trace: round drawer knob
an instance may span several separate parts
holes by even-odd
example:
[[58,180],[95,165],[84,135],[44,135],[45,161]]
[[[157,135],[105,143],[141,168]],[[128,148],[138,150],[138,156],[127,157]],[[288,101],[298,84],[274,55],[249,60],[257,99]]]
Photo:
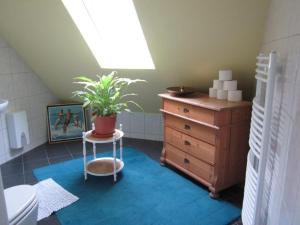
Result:
[[189,111],[189,109],[185,108],[183,110],[184,113],[188,113]]

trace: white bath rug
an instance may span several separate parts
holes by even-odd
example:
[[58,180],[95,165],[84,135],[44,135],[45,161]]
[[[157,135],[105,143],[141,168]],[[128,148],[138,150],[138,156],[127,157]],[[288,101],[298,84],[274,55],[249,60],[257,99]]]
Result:
[[72,194],[66,190],[54,181],[54,180],[50,178],[45,180],[41,181],[35,185],[34,185],[37,191],[37,195],[39,204],[38,211],[38,221],[51,215],[52,213],[57,211],[73,203],[79,199],[78,197]]

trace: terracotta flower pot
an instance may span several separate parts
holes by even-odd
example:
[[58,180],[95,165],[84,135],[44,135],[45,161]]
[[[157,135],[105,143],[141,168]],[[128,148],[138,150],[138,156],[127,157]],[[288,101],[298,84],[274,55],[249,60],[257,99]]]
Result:
[[116,115],[111,115],[113,116],[99,117],[101,116],[96,117],[95,122],[95,135],[99,137],[111,137],[113,134],[115,130],[116,124]]

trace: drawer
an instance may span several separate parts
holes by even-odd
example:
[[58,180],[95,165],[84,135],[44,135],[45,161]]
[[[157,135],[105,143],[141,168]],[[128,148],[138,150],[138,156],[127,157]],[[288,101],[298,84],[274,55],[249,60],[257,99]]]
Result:
[[169,112],[183,116],[213,125],[214,125],[215,121],[214,111],[212,110],[207,109],[179,102],[168,100],[164,100],[164,110],[165,110]]
[[215,145],[216,141],[216,130],[210,127],[209,127],[195,123],[173,116],[169,115],[165,115],[165,125],[169,127],[173,128],[191,136],[199,139],[210,144]]
[[215,159],[215,147],[202,141],[180,132],[166,126],[165,131],[165,141],[172,145],[195,157],[213,165],[214,165]]
[[214,167],[194,157],[187,154],[186,157],[186,161],[188,165],[188,170],[197,176],[198,176],[208,181],[208,182],[212,182],[213,175],[214,171]]
[[170,160],[171,161],[179,166],[183,168],[186,168],[184,161],[186,158],[186,153],[179,150],[174,147],[173,146],[166,143],[165,142],[166,159]]
[[191,156],[171,145],[167,143],[165,143],[166,157],[166,159],[183,168],[189,171],[195,175],[211,183],[214,170],[214,167],[202,161],[195,158],[195,157]]

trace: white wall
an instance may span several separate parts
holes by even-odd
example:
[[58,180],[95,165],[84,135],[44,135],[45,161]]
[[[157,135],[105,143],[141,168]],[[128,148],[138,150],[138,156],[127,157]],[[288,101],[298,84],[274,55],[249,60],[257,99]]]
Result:
[[123,127],[123,131],[125,132],[125,137],[126,137],[151,140],[162,141],[163,139],[163,123],[162,114],[160,113],[154,113],[134,112],[130,113],[128,112],[124,112],[117,116],[117,127],[121,123]]
[[31,144],[20,150],[11,150],[9,146],[6,125],[5,114],[0,115],[0,164],[9,160],[14,157],[23,153],[47,141],[46,116],[46,105],[49,103],[54,103],[58,100],[41,81],[39,77],[27,66],[13,49],[0,37],[0,98],[7,99],[10,101],[7,112],[24,110],[26,111],[29,123],[29,128]]
[[270,195],[269,206],[267,207],[268,215],[266,218],[266,224],[273,225],[277,225],[286,224],[284,225],[300,224],[300,128],[300,38],[300,1],[296,0],[271,0],[262,49],[265,53],[275,49],[279,54],[283,65],[281,78],[276,81],[276,90],[274,99],[273,126],[271,133],[274,137],[271,144],[274,155],[274,167],[272,170],[272,184],[265,190],[270,190]]

